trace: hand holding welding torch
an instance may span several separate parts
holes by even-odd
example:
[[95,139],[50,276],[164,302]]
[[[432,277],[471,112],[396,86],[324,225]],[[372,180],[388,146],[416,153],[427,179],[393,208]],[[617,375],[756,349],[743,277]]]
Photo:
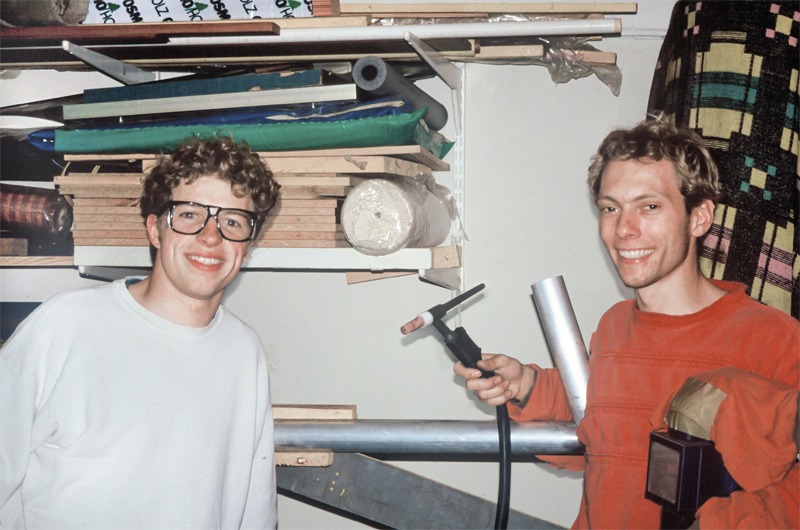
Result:
[[[478,371],[459,363],[454,365],[453,370],[456,375],[465,379],[467,388],[474,393],[484,403],[494,406],[500,406],[511,400],[518,402],[524,402],[532,391],[536,377],[535,371],[514,358],[503,354],[483,354],[483,360],[477,364]],[[482,373],[493,373],[492,377],[484,377]]]

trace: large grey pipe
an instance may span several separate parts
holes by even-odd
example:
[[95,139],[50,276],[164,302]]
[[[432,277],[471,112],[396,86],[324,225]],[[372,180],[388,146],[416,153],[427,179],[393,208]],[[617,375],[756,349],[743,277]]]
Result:
[[420,89],[411,81],[395,70],[381,58],[374,56],[365,56],[358,60],[354,65],[352,74],[354,82],[358,87],[375,96],[395,96],[402,97],[408,100],[415,110],[427,108],[427,112],[423,119],[429,128],[435,131],[441,130],[447,122],[448,114],[444,106]]
[[537,282],[531,286],[534,301],[555,365],[559,372],[574,420],[576,425],[582,420],[585,413],[588,378],[588,354],[562,277],[558,276]]
[[[357,420],[345,422],[275,422],[274,436],[275,446],[305,449],[328,449],[335,452],[360,453],[422,454],[475,455],[482,454],[497,455],[498,440],[497,427],[495,421],[413,420]],[[575,433],[576,425],[566,422],[511,422],[512,455],[529,456],[533,454],[583,454],[584,450]]]

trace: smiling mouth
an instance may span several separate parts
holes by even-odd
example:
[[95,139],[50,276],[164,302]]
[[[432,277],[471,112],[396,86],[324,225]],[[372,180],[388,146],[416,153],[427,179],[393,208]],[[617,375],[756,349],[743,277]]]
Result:
[[651,248],[646,250],[618,250],[620,256],[625,259],[639,259],[648,256],[654,252]]
[[219,259],[200,256],[189,256],[189,258],[202,264],[208,266],[221,264],[222,260]]

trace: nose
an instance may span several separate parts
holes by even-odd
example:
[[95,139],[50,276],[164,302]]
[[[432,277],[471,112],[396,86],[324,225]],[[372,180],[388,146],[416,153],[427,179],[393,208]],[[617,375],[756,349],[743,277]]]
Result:
[[205,243],[209,245],[219,243],[222,239],[221,235],[217,226],[217,219],[213,215],[208,218],[205,226],[197,236],[200,239]]
[[617,236],[621,238],[628,238],[637,237],[640,233],[639,219],[635,212],[629,212],[624,210],[619,214],[616,230]]

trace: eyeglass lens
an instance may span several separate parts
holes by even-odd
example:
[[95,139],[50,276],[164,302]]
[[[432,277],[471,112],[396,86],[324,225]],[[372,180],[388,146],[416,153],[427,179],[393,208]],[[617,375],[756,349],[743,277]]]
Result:
[[[191,203],[180,203],[172,205],[172,213],[171,217],[172,229],[180,233],[188,235],[199,233],[204,227],[206,222],[212,217],[209,209],[217,207]],[[218,221],[217,225],[223,238],[235,241],[246,241],[252,236],[254,221],[249,212],[243,210],[219,208],[215,217]]]

